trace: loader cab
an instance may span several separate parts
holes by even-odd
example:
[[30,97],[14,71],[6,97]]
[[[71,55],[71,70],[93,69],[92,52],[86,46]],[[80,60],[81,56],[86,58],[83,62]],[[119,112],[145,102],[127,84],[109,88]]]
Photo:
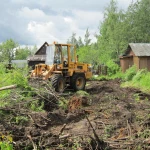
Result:
[[57,64],[58,65],[62,64],[63,68],[69,67],[71,62],[75,62],[76,61],[75,52],[75,46],[70,44],[55,44],[47,46],[46,51],[46,64],[49,65]]

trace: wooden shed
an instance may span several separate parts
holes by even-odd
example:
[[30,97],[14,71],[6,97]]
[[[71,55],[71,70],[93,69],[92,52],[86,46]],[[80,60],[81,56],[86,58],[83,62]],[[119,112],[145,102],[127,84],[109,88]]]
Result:
[[35,66],[35,65],[41,63],[45,63],[46,55],[46,48],[48,45],[48,44],[46,41],[38,50],[33,56],[28,57],[27,61],[28,59],[28,65],[30,68],[31,66],[33,70]]
[[127,69],[133,65],[134,65],[138,68],[136,69],[142,69],[147,68],[148,71],[150,71],[150,44],[148,43],[130,43],[128,46],[127,50],[126,50],[124,55],[120,57],[120,64],[123,72],[125,72]]

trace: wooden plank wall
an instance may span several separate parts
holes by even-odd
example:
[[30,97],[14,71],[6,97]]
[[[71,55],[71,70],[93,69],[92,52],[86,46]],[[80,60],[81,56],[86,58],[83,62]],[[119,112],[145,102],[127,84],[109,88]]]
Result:
[[123,57],[125,58],[120,58],[120,62],[123,73],[124,72],[130,67],[133,65],[133,57]]
[[150,57],[139,57],[139,69],[143,69],[147,68],[148,71],[150,71]]

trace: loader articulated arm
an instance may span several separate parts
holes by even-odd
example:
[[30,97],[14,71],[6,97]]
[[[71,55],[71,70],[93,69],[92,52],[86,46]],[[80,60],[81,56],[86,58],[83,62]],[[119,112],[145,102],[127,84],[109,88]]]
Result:
[[48,79],[52,74],[55,69],[56,65],[55,64],[50,66],[45,64],[39,64],[37,65],[36,65],[34,70],[33,70],[31,74],[31,78],[40,78],[44,80]]

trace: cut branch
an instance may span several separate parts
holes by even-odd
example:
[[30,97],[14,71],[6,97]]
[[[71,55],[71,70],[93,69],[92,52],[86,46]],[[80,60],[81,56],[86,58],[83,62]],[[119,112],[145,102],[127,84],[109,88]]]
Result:
[[17,87],[16,83],[15,85],[13,85],[2,87],[1,86],[0,91],[10,89],[16,88]]

